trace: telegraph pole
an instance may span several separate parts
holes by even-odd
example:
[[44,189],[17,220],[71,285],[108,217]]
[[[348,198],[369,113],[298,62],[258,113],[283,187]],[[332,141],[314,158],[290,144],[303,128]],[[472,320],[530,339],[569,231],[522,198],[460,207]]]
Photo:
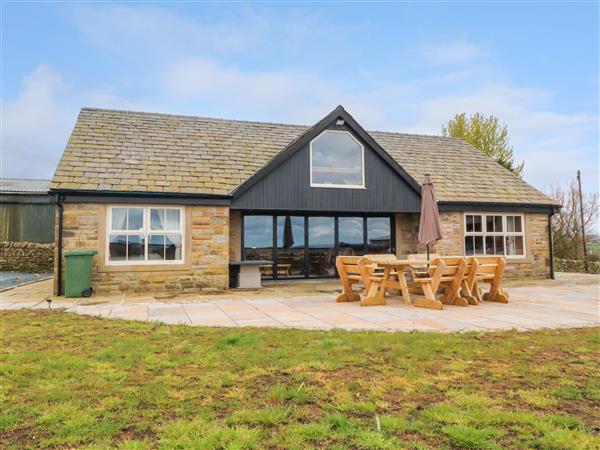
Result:
[[580,170],[577,171],[577,176],[579,192],[579,197],[581,220],[581,227],[583,242],[583,247],[584,267],[586,274],[588,271],[588,259],[586,241],[584,221],[584,212],[582,191],[581,182],[581,177]]

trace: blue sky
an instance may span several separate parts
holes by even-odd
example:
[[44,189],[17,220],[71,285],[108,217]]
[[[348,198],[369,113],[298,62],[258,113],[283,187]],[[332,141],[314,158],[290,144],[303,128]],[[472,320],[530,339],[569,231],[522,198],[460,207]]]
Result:
[[598,190],[599,47],[598,3],[584,3],[311,3],[307,4],[231,3],[2,3],[2,177],[51,177],[80,108],[86,106],[307,124],[313,124],[341,103],[368,129],[439,134],[442,124],[459,112],[494,114],[507,124],[517,160],[525,160],[525,179],[540,189],[569,181],[581,168],[586,191]]

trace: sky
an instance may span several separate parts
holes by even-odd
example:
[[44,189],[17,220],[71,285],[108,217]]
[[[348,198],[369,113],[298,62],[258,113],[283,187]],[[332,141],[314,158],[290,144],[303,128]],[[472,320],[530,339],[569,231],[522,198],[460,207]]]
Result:
[[312,125],[341,103],[366,129],[440,135],[442,125],[459,112],[493,114],[507,125],[517,162],[525,161],[524,178],[540,190],[571,181],[580,168],[586,192],[599,190],[599,10],[597,2],[533,3],[358,3],[122,3],[84,2],[36,3],[2,1],[1,177],[51,178],[81,107],[96,107]]

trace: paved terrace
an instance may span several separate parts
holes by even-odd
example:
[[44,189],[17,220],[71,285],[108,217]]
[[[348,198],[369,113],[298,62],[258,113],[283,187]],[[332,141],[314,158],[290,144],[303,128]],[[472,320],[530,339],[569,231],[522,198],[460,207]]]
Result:
[[[79,314],[110,318],[217,327],[268,327],[328,330],[335,328],[351,330],[404,331],[474,331],[594,326],[600,324],[599,315],[600,277],[596,275],[573,274],[557,273],[557,279],[523,283],[505,283],[512,299],[509,304],[483,302],[479,305],[465,307],[445,306],[443,311],[423,309],[403,304],[400,297],[390,296],[386,306],[362,307],[357,303],[335,303],[335,295],[340,286],[338,281],[315,281],[283,282],[268,284],[264,289],[248,291],[233,290],[218,294],[189,294],[170,297],[158,294],[128,294],[76,299],[53,297],[52,308],[59,308]],[[1,292],[0,310],[24,308],[49,308],[46,300],[52,292],[52,280],[47,280]]]

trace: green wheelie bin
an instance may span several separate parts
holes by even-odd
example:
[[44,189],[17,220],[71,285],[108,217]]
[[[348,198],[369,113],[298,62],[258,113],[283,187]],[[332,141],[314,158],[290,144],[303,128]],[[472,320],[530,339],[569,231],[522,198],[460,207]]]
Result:
[[91,282],[92,262],[93,256],[97,254],[97,250],[75,250],[65,253],[66,264],[65,283],[65,297],[90,297],[93,292],[91,286]]

